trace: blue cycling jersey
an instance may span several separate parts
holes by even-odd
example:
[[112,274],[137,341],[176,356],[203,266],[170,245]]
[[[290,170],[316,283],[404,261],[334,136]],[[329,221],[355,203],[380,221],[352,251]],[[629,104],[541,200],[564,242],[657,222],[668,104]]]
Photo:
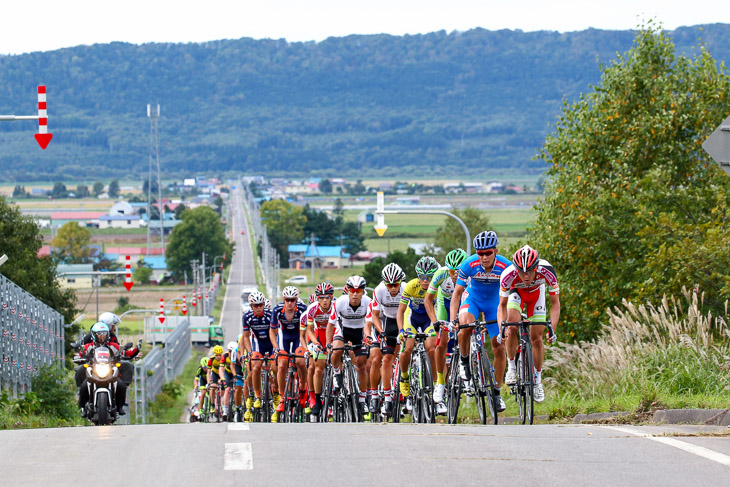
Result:
[[487,300],[498,299],[500,284],[501,274],[511,263],[508,259],[501,255],[497,254],[493,268],[488,271],[481,265],[478,254],[473,254],[459,266],[458,271],[457,285],[465,286],[469,295],[481,299]]

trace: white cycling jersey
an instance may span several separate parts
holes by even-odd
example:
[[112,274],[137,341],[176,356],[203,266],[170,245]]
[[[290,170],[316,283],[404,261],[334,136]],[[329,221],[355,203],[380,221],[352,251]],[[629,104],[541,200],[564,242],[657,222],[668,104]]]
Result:
[[381,314],[380,319],[384,316],[392,319],[396,319],[397,314],[405,284],[402,281],[400,287],[398,294],[393,298],[384,282],[382,282],[373,290],[373,310],[378,310]]
[[368,307],[371,301],[370,297],[363,295],[361,303],[358,307],[353,309],[350,304],[348,295],[342,295],[333,302],[329,322],[337,327],[342,327],[358,329],[364,328],[365,324],[365,319],[368,312]]

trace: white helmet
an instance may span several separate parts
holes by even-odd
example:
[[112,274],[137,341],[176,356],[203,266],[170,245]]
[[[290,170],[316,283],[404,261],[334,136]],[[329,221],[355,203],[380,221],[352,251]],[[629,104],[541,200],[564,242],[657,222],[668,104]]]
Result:
[[103,312],[99,317],[98,321],[103,322],[107,324],[110,330],[121,322],[120,318],[114,313],[110,312]]
[[282,293],[282,297],[285,299],[297,299],[300,295],[299,291],[296,287],[292,286],[288,286],[283,289]]
[[228,343],[227,348],[229,352],[231,352],[237,348],[238,346],[237,342],[233,341],[232,341]]
[[264,308],[270,310],[271,308],[271,301],[269,299],[265,299],[265,304]]
[[264,303],[266,300],[264,294],[259,291],[254,291],[256,292],[253,292],[249,295],[248,300],[251,305]]

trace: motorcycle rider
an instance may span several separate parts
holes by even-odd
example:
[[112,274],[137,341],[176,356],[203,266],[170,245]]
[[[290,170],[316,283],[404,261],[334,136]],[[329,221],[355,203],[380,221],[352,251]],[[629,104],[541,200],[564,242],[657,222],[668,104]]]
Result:
[[[84,346],[83,350],[79,351],[78,356],[82,358],[87,358],[95,347],[104,346],[108,347],[111,353],[119,356],[119,345],[110,340],[110,330],[108,325],[103,322],[97,322],[91,329],[92,341]],[[123,381],[117,379],[116,396],[117,413],[121,416],[126,414],[123,407],[125,403],[127,386]],[[85,406],[89,399],[89,393],[86,379],[84,379],[79,390],[79,400],[78,404],[81,409],[81,416],[86,418],[86,410]],[[83,366],[82,370],[86,370]]]
[[[107,324],[110,332],[109,337],[109,342],[117,344],[117,348],[121,348],[116,333],[116,327],[121,321],[119,317],[114,313],[110,312],[105,312],[100,314],[97,322],[102,322]],[[119,377],[128,387],[133,379],[134,365],[127,361],[122,361],[119,371]],[[136,346],[128,350],[122,350],[122,354],[129,359],[137,357],[141,358],[140,351]],[[76,369],[75,380],[78,388],[85,379],[85,370],[83,366]],[[83,338],[81,342],[84,347],[93,341],[91,330]]]

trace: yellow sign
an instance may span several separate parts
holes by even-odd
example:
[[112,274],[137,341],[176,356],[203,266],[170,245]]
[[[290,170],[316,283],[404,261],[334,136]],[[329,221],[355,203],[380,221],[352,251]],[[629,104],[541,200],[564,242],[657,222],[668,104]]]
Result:
[[373,227],[379,236],[380,237],[382,237],[387,229],[387,226],[380,227],[378,226]]

